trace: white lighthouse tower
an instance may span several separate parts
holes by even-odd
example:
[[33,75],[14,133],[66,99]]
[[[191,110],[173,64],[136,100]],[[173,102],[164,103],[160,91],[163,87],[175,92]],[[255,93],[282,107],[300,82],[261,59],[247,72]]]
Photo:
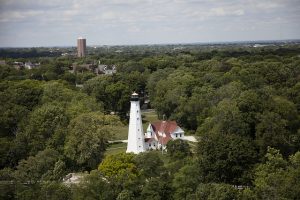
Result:
[[141,152],[145,152],[146,150],[144,136],[141,116],[140,107],[139,97],[137,93],[133,93],[131,97],[130,118],[129,122],[128,139],[127,149],[126,153],[132,153],[130,152],[137,154]]

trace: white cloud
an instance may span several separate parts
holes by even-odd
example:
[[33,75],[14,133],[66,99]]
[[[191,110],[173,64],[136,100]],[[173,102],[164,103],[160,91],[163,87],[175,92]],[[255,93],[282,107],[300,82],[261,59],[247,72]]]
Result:
[[244,10],[242,9],[235,9],[237,10],[222,8],[224,7],[218,7],[216,8],[212,8],[209,13],[208,11],[208,16],[227,16],[242,15],[244,14]]
[[[213,40],[217,41],[230,39],[235,40],[235,38],[251,37],[245,34],[246,30],[252,32],[253,38],[258,38],[260,33],[262,39],[269,36],[280,26],[284,29],[289,29],[290,37],[294,37],[300,33],[297,23],[300,19],[300,5],[299,0],[228,0],[224,1],[218,0],[84,0],[53,0],[49,1],[41,0],[0,0],[0,25],[1,29],[0,42],[0,46],[5,44],[9,45],[9,37],[21,33],[17,38],[21,38],[37,32],[41,34],[43,39],[50,37],[48,33],[52,33],[50,43],[60,43],[61,41],[73,44],[72,37],[82,34],[90,38],[96,43],[104,43],[108,41],[112,43],[120,43],[137,39],[141,42],[143,41],[160,41],[163,39],[181,42],[187,41],[187,38],[199,41],[208,40]],[[221,31],[225,31],[228,36],[224,37]],[[260,32],[259,28],[264,29],[268,29]],[[34,42],[38,43],[38,36]],[[20,39],[19,43],[26,43]],[[52,35],[57,33],[57,38]],[[122,33],[122,37],[114,37],[120,35]],[[138,39],[136,36],[137,32],[139,35]],[[32,41],[27,41],[29,45]]]

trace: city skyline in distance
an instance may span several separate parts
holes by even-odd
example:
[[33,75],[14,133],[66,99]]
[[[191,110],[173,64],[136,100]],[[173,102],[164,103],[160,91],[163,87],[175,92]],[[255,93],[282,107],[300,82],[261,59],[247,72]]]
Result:
[[244,1],[234,0],[223,1],[197,0],[176,1],[164,0],[156,2],[150,0],[142,1],[135,0],[127,1],[121,1],[117,0],[109,1],[104,0],[100,1],[93,0],[83,1],[48,1],[50,2],[27,0],[29,1],[3,0],[0,4],[0,47],[30,47],[53,46],[76,46],[76,38],[81,35],[89,40],[87,46],[94,45],[124,45],[157,44],[200,43],[211,43],[249,41],[299,39],[300,35],[300,5],[299,1],[293,0],[282,1],[278,0],[269,1],[249,0]]

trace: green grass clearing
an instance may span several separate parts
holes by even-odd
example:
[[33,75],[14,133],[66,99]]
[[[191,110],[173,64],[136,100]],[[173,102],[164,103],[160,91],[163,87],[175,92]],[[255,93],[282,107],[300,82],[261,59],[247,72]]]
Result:
[[126,145],[125,147],[110,148],[107,149],[104,155],[107,156],[108,155],[112,155],[120,153],[125,153],[126,151],[126,147],[127,149]]
[[124,153],[126,152],[127,144],[128,143],[116,143],[114,144],[110,144],[105,153],[105,155],[111,155],[120,153],[124,152]]
[[[113,134],[114,132],[114,138],[110,139],[113,140],[127,140],[128,134],[128,125],[126,125],[122,126],[114,127]],[[142,112],[143,123],[143,127],[145,133],[149,124],[149,122],[153,122],[158,120],[156,112],[154,110],[149,112],[143,113]]]

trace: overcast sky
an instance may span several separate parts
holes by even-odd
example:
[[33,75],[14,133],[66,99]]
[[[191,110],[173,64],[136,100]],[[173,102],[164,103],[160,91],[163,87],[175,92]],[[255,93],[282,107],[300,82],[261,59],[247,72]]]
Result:
[[228,41],[259,40],[300,39],[300,0],[182,0],[58,0],[0,0],[0,47],[23,46],[75,46],[77,37],[82,36],[87,38],[87,45],[141,44],[176,43],[205,42]]

